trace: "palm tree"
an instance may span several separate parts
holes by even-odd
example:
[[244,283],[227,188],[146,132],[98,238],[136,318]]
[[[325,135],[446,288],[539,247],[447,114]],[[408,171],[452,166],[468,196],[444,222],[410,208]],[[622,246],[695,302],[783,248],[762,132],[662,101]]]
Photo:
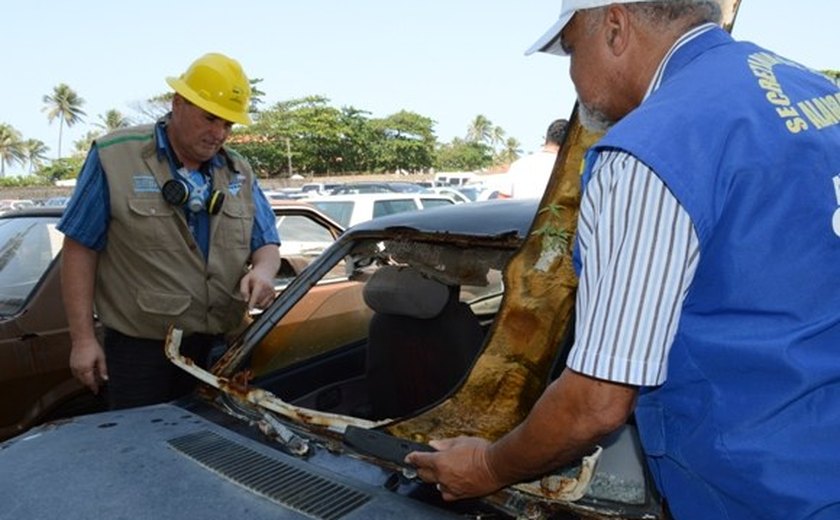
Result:
[[58,158],[61,158],[61,148],[63,129],[65,122],[68,128],[73,126],[76,122],[81,122],[86,114],[81,108],[85,101],[74,91],[66,84],[62,83],[55,87],[51,95],[44,95],[42,99],[45,104],[42,111],[47,112],[48,119],[50,123],[57,118],[59,119],[59,127]]
[[6,124],[0,124],[0,176],[5,177],[5,168],[6,164],[23,163],[24,159],[24,151],[20,133],[10,125]]
[[498,145],[503,143],[506,136],[506,132],[502,127],[498,126],[494,126],[491,130],[490,135],[491,142],[494,149]]
[[109,109],[104,115],[100,113],[99,117],[100,123],[95,123],[96,126],[102,129],[107,133],[118,129],[127,127],[131,125],[131,121],[119,111],[115,109]]
[[491,142],[491,138],[493,126],[492,122],[483,115],[477,115],[468,128],[466,141],[471,142],[482,143]]
[[49,149],[41,140],[35,139],[28,139],[23,144],[23,150],[25,158],[29,163],[29,173],[33,172],[35,168],[42,166],[47,158],[46,154]]
[[261,78],[255,78],[249,80],[251,91],[249,111],[250,114],[254,115],[258,114],[259,110],[259,105],[264,103],[263,97],[265,96],[265,92],[260,90],[257,85],[264,80]]
[[510,136],[505,142],[504,147],[499,154],[498,159],[500,163],[509,164],[511,163],[520,157],[522,151],[520,147],[521,145],[518,140]]
[[102,136],[102,132],[95,130],[89,130],[84,136],[74,143],[75,152],[83,155],[90,150],[92,145],[95,140]]

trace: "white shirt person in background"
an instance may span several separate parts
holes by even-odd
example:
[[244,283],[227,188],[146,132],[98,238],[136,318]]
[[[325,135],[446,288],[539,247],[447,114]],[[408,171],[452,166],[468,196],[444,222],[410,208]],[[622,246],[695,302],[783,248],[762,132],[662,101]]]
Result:
[[547,130],[544,144],[541,150],[518,159],[511,164],[507,173],[509,179],[511,183],[511,190],[510,197],[518,199],[531,198],[542,198],[544,192],[558,153],[566,132],[568,121],[564,119],[557,119],[550,124]]

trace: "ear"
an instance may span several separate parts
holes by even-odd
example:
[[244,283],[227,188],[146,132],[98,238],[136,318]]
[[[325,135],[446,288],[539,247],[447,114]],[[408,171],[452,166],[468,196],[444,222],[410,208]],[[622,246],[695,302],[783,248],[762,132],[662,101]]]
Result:
[[605,20],[607,45],[614,56],[620,56],[626,52],[630,42],[630,37],[632,32],[631,15],[627,8],[622,4],[613,4],[606,9]]
[[185,101],[181,95],[177,93],[176,92],[173,96],[171,103],[171,107],[173,111],[181,108]]

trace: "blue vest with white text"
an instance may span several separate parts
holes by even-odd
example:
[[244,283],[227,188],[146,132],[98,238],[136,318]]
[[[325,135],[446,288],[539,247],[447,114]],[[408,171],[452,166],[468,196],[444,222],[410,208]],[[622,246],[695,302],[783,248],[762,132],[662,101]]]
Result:
[[595,154],[606,149],[626,150],[653,169],[690,214],[701,245],[696,275],[685,299],[676,336],[668,358],[667,382],[658,387],[642,389],[635,415],[650,468],[676,519],[840,519],[840,90],[821,75],[749,43],[735,42],[723,30],[715,29],[685,43],[670,60],[661,87],[617,125],[587,154],[584,183],[588,180]]

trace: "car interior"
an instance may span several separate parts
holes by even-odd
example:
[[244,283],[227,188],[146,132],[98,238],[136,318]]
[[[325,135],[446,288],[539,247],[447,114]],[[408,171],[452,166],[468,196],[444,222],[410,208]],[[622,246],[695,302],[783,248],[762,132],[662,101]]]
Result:
[[335,269],[307,293],[281,320],[255,351],[251,368],[258,376],[251,384],[270,391],[288,403],[307,408],[370,419],[398,418],[416,414],[440,401],[459,385],[480,352],[503,293],[501,274],[504,260],[514,251],[476,250],[470,252],[454,246],[428,244],[423,247],[398,241],[376,241],[356,246],[356,253],[344,261],[345,276],[337,279]]

